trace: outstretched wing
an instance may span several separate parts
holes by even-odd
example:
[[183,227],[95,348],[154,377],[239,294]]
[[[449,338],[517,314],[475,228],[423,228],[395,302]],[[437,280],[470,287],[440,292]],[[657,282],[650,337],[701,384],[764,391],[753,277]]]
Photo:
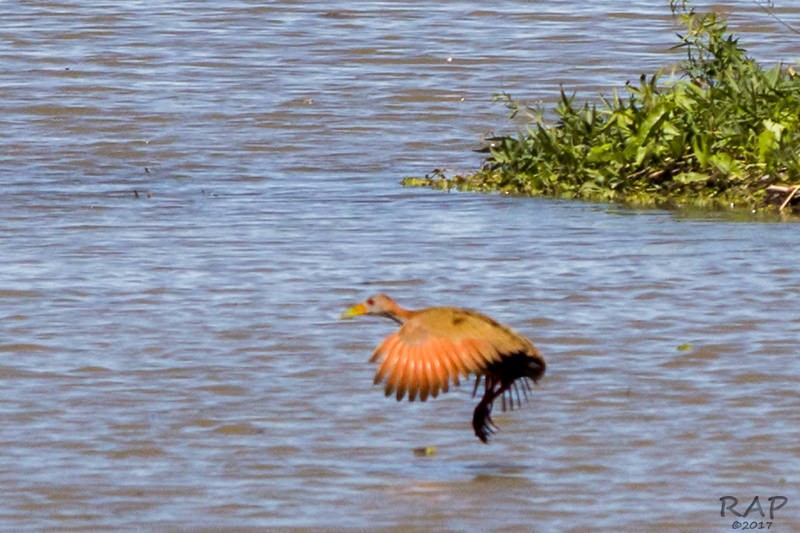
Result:
[[396,332],[388,336],[372,355],[371,362],[379,362],[379,367],[375,376],[375,383],[385,382],[385,392],[387,396],[395,392],[398,402],[407,394],[411,402],[418,397],[423,402],[430,396],[437,397],[440,391],[447,392],[451,383],[458,385],[460,376],[466,377],[470,374],[481,375],[490,364],[501,360],[502,356],[533,349],[528,340],[480,313],[456,308],[438,307],[421,311],[411,318]]

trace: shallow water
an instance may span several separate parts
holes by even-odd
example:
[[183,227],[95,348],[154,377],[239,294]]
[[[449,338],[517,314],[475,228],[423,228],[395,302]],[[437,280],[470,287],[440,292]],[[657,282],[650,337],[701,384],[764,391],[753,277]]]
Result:
[[[533,199],[402,189],[399,177],[438,168],[474,168],[482,135],[509,127],[492,94],[503,91],[527,100],[552,100],[561,83],[590,95],[676,59],[671,19],[649,2],[599,2],[576,12],[574,2],[550,2],[543,6],[508,0],[491,7],[468,1],[429,6],[407,3],[232,2],[220,7],[179,1],[163,8],[144,3],[11,3],[1,31],[0,226],[0,480],[4,488],[0,525],[4,530],[125,530],[308,529],[560,531],[730,531],[735,516],[720,517],[720,497],[737,496],[741,512],[758,495],[768,519],[771,495],[789,498],[772,520],[777,532],[800,529],[798,409],[800,314],[796,225]],[[345,306],[381,290],[410,307],[447,304],[475,307],[529,335],[548,359],[548,372],[523,410],[494,416],[501,429],[487,447],[472,436],[470,385],[423,404],[396,403],[372,385],[371,349],[395,326],[381,320],[339,321]],[[800,45],[753,4],[726,3],[746,45],[763,61],[795,61]],[[780,15],[798,25],[800,10],[783,8]],[[434,456],[416,457],[412,449],[435,445]]]

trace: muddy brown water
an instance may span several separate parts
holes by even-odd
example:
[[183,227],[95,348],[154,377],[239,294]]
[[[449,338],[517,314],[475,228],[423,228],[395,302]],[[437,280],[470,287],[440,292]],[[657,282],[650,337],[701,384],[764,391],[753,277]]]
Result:
[[[800,530],[800,357],[800,286],[797,226],[570,202],[402,189],[398,178],[439,168],[474,169],[481,136],[509,127],[492,94],[504,91],[532,101],[552,101],[561,83],[588,96],[680,58],[670,48],[675,30],[663,6],[653,2],[617,2],[477,3],[345,2],[119,3],[115,2],[4,2],[0,35],[0,422],[0,528],[7,531],[356,529],[408,531],[729,531],[737,515],[721,516],[720,497],[735,496],[741,513],[757,495],[762,509],[740,519],[771,521],[775,531]],[[472,436],[470,385],[423,404],[396,403],[372,385],[371,349],[395,326],[379,320],[339,321],[345,306],[379,290],[412,307],[446,303],[477,308],[529,335],[548,359],[548,372],[523,410],[495,416],[500,430],[488,447]],[[799,41],[751,2],[722,3],[756,55],[766,61],[796,61]],[[800,10],[778,5],[780,16],[798,25]],[[412,449],[435,445],[437,454],[418,458]],[[788,500],[769,517],[774,495]]]

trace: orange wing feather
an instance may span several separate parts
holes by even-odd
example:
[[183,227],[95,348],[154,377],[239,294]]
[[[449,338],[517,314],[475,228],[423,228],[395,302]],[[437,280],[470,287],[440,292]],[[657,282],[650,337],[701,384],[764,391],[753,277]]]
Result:
[[479,313],[453,308],[442,307],[422,310],[409,319],[398,331],[388,336],[374,352],[370,362],[380,362],[375,378],[375,384],[385,381],[385,392],[387,396],[395,392],[399,401],[407,394],[411,402],[418,397],[423,402],[430,396],[436,397],[440,390],[447,392],[451,381],[458,386],[460,375],[466,377],[470,374],[481,375],[488,365],[513,352],[526,349],[530,344],[527,340]]

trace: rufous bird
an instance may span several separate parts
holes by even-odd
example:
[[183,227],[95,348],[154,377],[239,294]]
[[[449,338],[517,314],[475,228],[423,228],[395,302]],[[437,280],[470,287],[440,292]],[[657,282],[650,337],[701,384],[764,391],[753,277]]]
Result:
[[537,383],[547,369],[544,359],[530,340],[487,316],[472,310],[453,307],[432,307],[419,310],[406,310],[385,294],[376,294],[363,302],[353,305],[342,314],[342,319],[362,315],[375,315],[389,318],[402,325],[399,330],[389,335],[375,350],[369,362],[380,363],[373,383],[385,382],[386,397],[394,393],[400,402],[407,393],[409,401],[426,401],[429,396],[437,397],[440,391],[447,392],[450,384],[459,385],[459,378],[475,375],[474,398],[483,379],[484,385],[483,396],[474,411],[472,425],[476,436],[485,444],[497,428],[491,417],[493,402],[498,397],[502,397],[502,410],[512,409],[521,405],[520,390],[527,401],[530,382]]

